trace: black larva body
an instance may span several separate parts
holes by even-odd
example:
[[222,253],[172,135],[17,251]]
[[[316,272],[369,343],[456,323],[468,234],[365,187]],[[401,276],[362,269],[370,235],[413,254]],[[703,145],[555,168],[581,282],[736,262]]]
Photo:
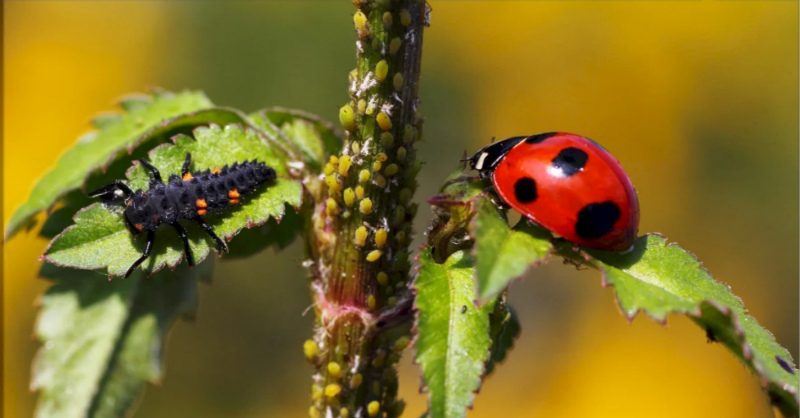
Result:
[[188,170],[192,156],[188,153],[180,176],[172,174],[165,184],[157,169],[145,160],[140,161],[150,172],[152,176],[148,191],[138,190],[134,193],[122,181],[116,181],[89,194],[93,197],[103,197],[107,202],[124,196],[124,218],[132,233],[147,232],[148,239],[144,254],[126,271],[126,277],[150,255],[156,229],[162,224],[170,224],[182,239],[187,260],[190,265],[194,264],[193,258],[185,231],[178,221],[189,220],[197,222],[216,241],[220,251],[227,251],[227,246],[202,219],[204,215],[220,211],[232,205],[238,204],[262,185],[274,181],[276,177],[275,170],[261,162],[247,161],[218,169],[192,173]]

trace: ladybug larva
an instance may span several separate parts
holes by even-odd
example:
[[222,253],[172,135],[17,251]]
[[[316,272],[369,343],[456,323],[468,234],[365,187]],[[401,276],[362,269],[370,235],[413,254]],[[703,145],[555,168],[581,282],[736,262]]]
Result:
[[165,184],[157,168],[145,160],[138,161],[150,172],[151,178],[148,191],[140,190],[134,192],[122,181],[118,180],[87,194],[91,197],[99,197],[108,202],[116,202],[125,207],[123,214],[127,227],[135,235],[143,232],[147,232],[147,242],[143,254],[130,266],[125,274],[126,278],[150,255],[155,238],[155,232],[161,224],[168,224],[174,228],[182,240],[187,261],[190,266],[195,264],[185,229],[180,225],[179,220],[190,220],[199,224],[217,244],[220,253],[228,251],[226,243],[215,234],[213,230],[204,220],[202,216],[220,211],[237,204],[253,193],[263,184],[273,182],[276,178],[276,171],[262,162],[250,161],[193,173],[188,170],[192,159],[188,152],[182,168],[181,177],[173,173]]
[[637,236],[639,219],[639,205],[632,182],[618,161],[603,147],[586,137],[567,133],[545,133],[536,135],[514,137],[488,145],[469,159],[471,168],[480,172],[482,177],[491,179],[494,187],[501,200],[521,214],[561,237],[585,247],[619,251],[629,249]]

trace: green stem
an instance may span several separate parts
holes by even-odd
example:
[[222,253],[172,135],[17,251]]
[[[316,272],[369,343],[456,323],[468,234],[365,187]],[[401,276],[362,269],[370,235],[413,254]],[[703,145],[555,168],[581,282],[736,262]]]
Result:
[[308,250],[312,262],[312,293],[317,321],[314,339],[306,342],[305,352],[316,368],[312,390],[311,416],[325,417],[330,409],[333,416],[375,416],[396,417],[402,412],[403,402],[397,399],[397,375],[394,367],[409,341],[411,295],[408,290],[411,224],[418,207],[410,201],[415,189],[419,165],[416,161],[415,142],[420,139],[421,121],[417,116],[418,90],[426,4],[417,0],[353,0],[358,9],[353,17],[356,35],[357,65],[350,75],[349,86],[350,102],[340,109],[340,119],[347,136],[343,151],[325,166],[325,186],[316,201],[310,224]]

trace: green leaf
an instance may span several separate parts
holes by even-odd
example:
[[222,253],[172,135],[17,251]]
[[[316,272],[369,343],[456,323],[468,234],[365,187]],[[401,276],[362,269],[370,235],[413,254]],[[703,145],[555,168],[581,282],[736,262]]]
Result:
[[[187,152],[191,152],[194,171],[255,159],[275,168],[279,176],[276,182],[244,200],[243,204],[218,214],[206,216],[206,220],[218,236],[229,239],[243,229],[265,224],[270,218],[282,219],[286,211],[285,204],[298,208],[302,202],[302,186],[299,182],[288,179],[282,156],[264,142],[255,131],[236,125],[229,125],[223,128],[213,125],[194,129],[195,140],[186,136],[175,137],[175,145],[163,145],[150,152],[150,162],[158,168],[165,179],[170,175],[179,173]],[[142,235],[132,235],[126,227],[118,209],[95,204],[77,213],[74,219],[76,224],[68,228],[53,240],[45,253],[45,260],[58,265],[86,269],[107,269],[109,276],[121,276],[143,251],[145,241]],[[183,259],[182,243],[175,232],[164,226],[157,231],[153,254],[142,264],[145,271],[154,272],[166,266],[173,268]],[[195,223],[184,222],[196,263],[201,262],[215,244]],[[146,189],[150,177],[139,164],[129,171],[129,186],[133,189]]]
[[[613,285],[622,311],[630,321],[641,309],[656,321],[665,322],[668,314],[675,313],[686,314],[706,330],[708,336],[724,345],[756,374],[773,403],[787,416],[798,416],[798,371],[788,351],[777,343],[773,335],[748,314],[740,299],[733,294],[728,286],[714,280],[695,257],[675,244],[668,244],[664,237],[651,234],[639,238],[631,251],[624,253],[589,250],[583,256],[589,264],[603,273],[603,285]],[[565,244],[559,249],[570,257],[570,251]]]
[[288,109],[280,107],[272,107],[257,112],[251,116],[256,123],[266,131],[277,136],[286,143],[291,145],[305,156],[304,160],[320,168],[325,164],[325,155],[337,155],[341,150],[344,143],[341,133],[330,123],[315,115],[300,110]]
[[478,283],[478,298],[482,303],[494,299],[511,281],[524,275],[528,268],[541,264],[548,260],[552,249],[550,234],[539,228],[532,226],[523,218],[514,229],[509,227],[504,213],[485,196],[479,196],[473,199],[473,206],[475,213],[471,228],[475,244],[473,248],[476,261],[476,276]]
[[79,210],[95,202],[92,198],[88,197],[82,190],[73,190],[61,198],[60,201],[48,215],[39,232],[40,236],[48,239],[52,239],[73,223],[73,218]]
[[300,234],[303,229],[303,216],[293,208],[286,208],[285,215],[279,222],[276,218],[271,218],[268,222],[262,225],[243,230],[237,235],[237,239],[230,244],[229,251],[225,256],[226,259],[249,257],[258,253],[269,247],[273,247],[277,250],[282,250],[292,243]]
[[6,229],[5,238],[9,239],[23,227],[31,222],[31,218],[37,213],[54,205],[60,197],[72,190],[81,187],[89,173],[105,166],[125,151],[130,151],[139,143],[150,137],[175,129],[179,125],[184,125],[208,119],[207,115],[199,117],[188,113],[213,106],[210,101],[202,92],[188,92],[176,93],[159,92],[154,96],[136,95],[123,98],[120,104],[127,112],[123,115],[101,115],[92,122],[100,131],[92,131],[82,136],[74,146],[61,156],[55,167],[36,184],[27,201],[20,206],[12,216]]
[[462,250],[452,254],[444,264],[437,264],[433,259],[430,249],[426,247],[420,255],[420,270],[415,281],[417,318],[416,361],[421,367],[425,387],[429,394],[430,417],[463,417],[473,401],[473,394],[480,386],[485,364],[488,359],[492,342],[489,335],[489,314],[493,309],[493,303],[476,307],[473,300],[475,294],[474,283],[474,266],[472,258]]
[[503,362],[513,347],[515,340],[519,337],[521,330],[518,318],[515,311],[507,302],[507,298],[504,292],[496,301],[494,309],[490,316],[490,333],[492,341],[491,354],[487,362],[485,375],[488,376],[493,372],[496,365]]
[[175,272],[165,272],[146,279],[138,272],[126,280],[107,281],[104,273],[66,269],[44,264],[41,274],[56,282],[43,296],[40,316],[36,328],[36,334],[43,344],[34,362],[31,388],[40,392],[36,417],[124,417],[142,390],[144,381],[157,382],[163,378],[162,355],[167,331],[177,318],[193,315],[197,302],[196,281],[209,276],[211,263],[193,269],[181,268]]
[[292,149],[296,161],[303,161],[311,168],[312,173],[319,173],[326,160],[326,155],[337,155],[341,149],[343,141],[340,135],[331,124],[314,115],[301,111],[276,107],[260,110],[250,116],[256,124],[279,141]]

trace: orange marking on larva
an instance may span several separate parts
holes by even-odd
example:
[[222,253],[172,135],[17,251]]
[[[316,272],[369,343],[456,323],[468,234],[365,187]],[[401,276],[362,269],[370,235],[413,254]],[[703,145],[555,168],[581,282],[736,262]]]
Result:
[[239,199],[232,199],[231,201],[230,199],[230,204],[237,204],[239,203]]
[[126,207],[130,207],[132,203],[133,200],[131,199],[126,202]]
[[183,181],[187,181],[192,179],[193,177],[194,176],[190,173],[186,173],[182,178]]
[[237,189],[234,189],[228,192],[228,197],[231,199],[237,199],[241,196],[240,195]]
[[205,199],[198,199],[196,202],[196,206],[199,208],[207,208],[207,203]]
[[143,225],[141,224],[135,224],[134,226],[138,231],[142,231],[143,229]]
[[206,214],[207,212],[207,210],[205,209],[199,209],[197,212],[198,215],[202,216]]
[[221,171],[222,170],[218,167],[214,167],[211,171],[212,174],[219,174]]

